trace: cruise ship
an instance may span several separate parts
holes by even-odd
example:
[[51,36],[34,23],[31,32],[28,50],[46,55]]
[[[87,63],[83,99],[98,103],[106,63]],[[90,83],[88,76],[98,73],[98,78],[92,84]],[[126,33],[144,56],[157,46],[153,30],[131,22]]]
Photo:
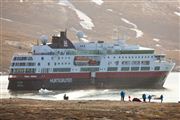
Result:
[[154,49],[138,46],[140,45],[130,45],[125,42],[125,40],[119,39],[116,40],[112,43],[107,43],[103,41],[91,42],[86,42],[80,41],[77,43],[73,43],[67,38],[66,31],[62,31],[59,36],[52,36],[52,42],[48,44],[48,38],[42,36],[41,40],[42,44],[38,44],[33,46],[31,52],[24,54],[15,54],[12,59],[11,63],[9,76],[8,78],[9,82],[8,89],[11,90],[38,90],[42,88],[50,90],[62,90],[85,89],[110,89],[133,88],[162,88],[166,78],[173,68],[175,64],[172,60],[166,58],[164,54],[156,54]]

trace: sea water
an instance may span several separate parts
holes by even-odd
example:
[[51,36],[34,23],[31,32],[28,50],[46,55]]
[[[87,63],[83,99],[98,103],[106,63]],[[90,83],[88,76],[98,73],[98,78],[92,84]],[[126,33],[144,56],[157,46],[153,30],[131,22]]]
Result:
[[43,91],[27,91],[11,92],[7,89],[8,83],[8,76],[0,76],[0,97],[1,99],[6,98],[19,98],[30,99],[49,100],[63,100],[64,93],[65,94],[70,97],[68,98],[71,100],[120,100],[120,96],[119,94],[121,90],[125,91],[125,100],[128,100],[128,96],[131,96],[131,98],[137,98],[142,99],[142,94],[150,95],[154,96],[153,97],[152,101],[159,102],[161,101],[155,98],[157,98],[161,95],[165,96],[164,97],[164,102],[176,102],[180,101],[180,73],[178,72],[173,72],[169,74],[163,87],[165,88],[163,89],[105,89],[95,90],[97,89],[89,90],[72,90],[64,91],[60,90],[56,91],[52,91],[46,90],[42,92]]

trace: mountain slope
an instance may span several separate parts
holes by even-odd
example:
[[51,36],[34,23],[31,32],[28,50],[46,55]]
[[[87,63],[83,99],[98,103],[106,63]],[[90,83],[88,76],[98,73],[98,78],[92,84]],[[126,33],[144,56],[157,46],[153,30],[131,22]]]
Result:
[[20,52],[28,52],[33,44],[35,44],[40,35],[45,34],[49,35],[49,39],[53,34],[59,34],[59,31],[67,28],[69,37],[74,43],[78,40],[75,35],[75,30],[79,30],[85,32],[89,39],[96,40],[104,40],[108,42],[112,42],[112,36],[118,36],[114,29],[118,29],[120,37],[121,36],[125,35],[128,43],[135,44],[139,44],[147,47],[151,47],[156,49],[158,53],[164,53],[171,58],[176,62],[176,66],[175,70],[180,70],[180,45],[179,30],[180,7],[179,2],[174,0],[172,1],[166,0],[162,1],[148,0],[138,0],[118,1],[100,0],[96,1],[92,0],[46,0],[35,2],[32,0],[6,0],[0,3],[2,7],[0,21],[1,19],[1,49],[0,53],[1,57],[1,65],[0,63],[1,71],[7,72],[13,53]]

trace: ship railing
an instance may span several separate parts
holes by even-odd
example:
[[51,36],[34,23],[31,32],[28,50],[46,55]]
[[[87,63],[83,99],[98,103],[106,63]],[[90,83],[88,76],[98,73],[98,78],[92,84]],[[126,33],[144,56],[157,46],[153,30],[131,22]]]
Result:
[[33,55],[55,55],[55,53],[53,52],[50,52],[46,53],[33,53]]

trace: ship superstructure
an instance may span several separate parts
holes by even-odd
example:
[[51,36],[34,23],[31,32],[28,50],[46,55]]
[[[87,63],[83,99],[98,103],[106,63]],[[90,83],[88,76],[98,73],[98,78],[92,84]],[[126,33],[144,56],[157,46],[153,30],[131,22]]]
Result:
[[142,47],[138,45],[130,45],[126,44],[124,40],[117,39],[114,43],[106,43],[103,41],[91,42],[85,43],[87,42],[72,43],[66,36],[66,30],[65,32],[61,32],[60,36],[52,36],[52,43],[47,43],[47,39],[43,38],[41,45],[36,45],[32,47],[32,52],[28,54],[22,55],[17,54],[13,56],[10,68],[9,80],[9,84],[8,88],[12,90],[37,90],[41,88],[52,89],[92,89],[125,88],[156,88],[162,87],[168,74],[174,67],[174,63],[170,60],[166,59],[164,54],[155,54],[155,50],[153,49]]

